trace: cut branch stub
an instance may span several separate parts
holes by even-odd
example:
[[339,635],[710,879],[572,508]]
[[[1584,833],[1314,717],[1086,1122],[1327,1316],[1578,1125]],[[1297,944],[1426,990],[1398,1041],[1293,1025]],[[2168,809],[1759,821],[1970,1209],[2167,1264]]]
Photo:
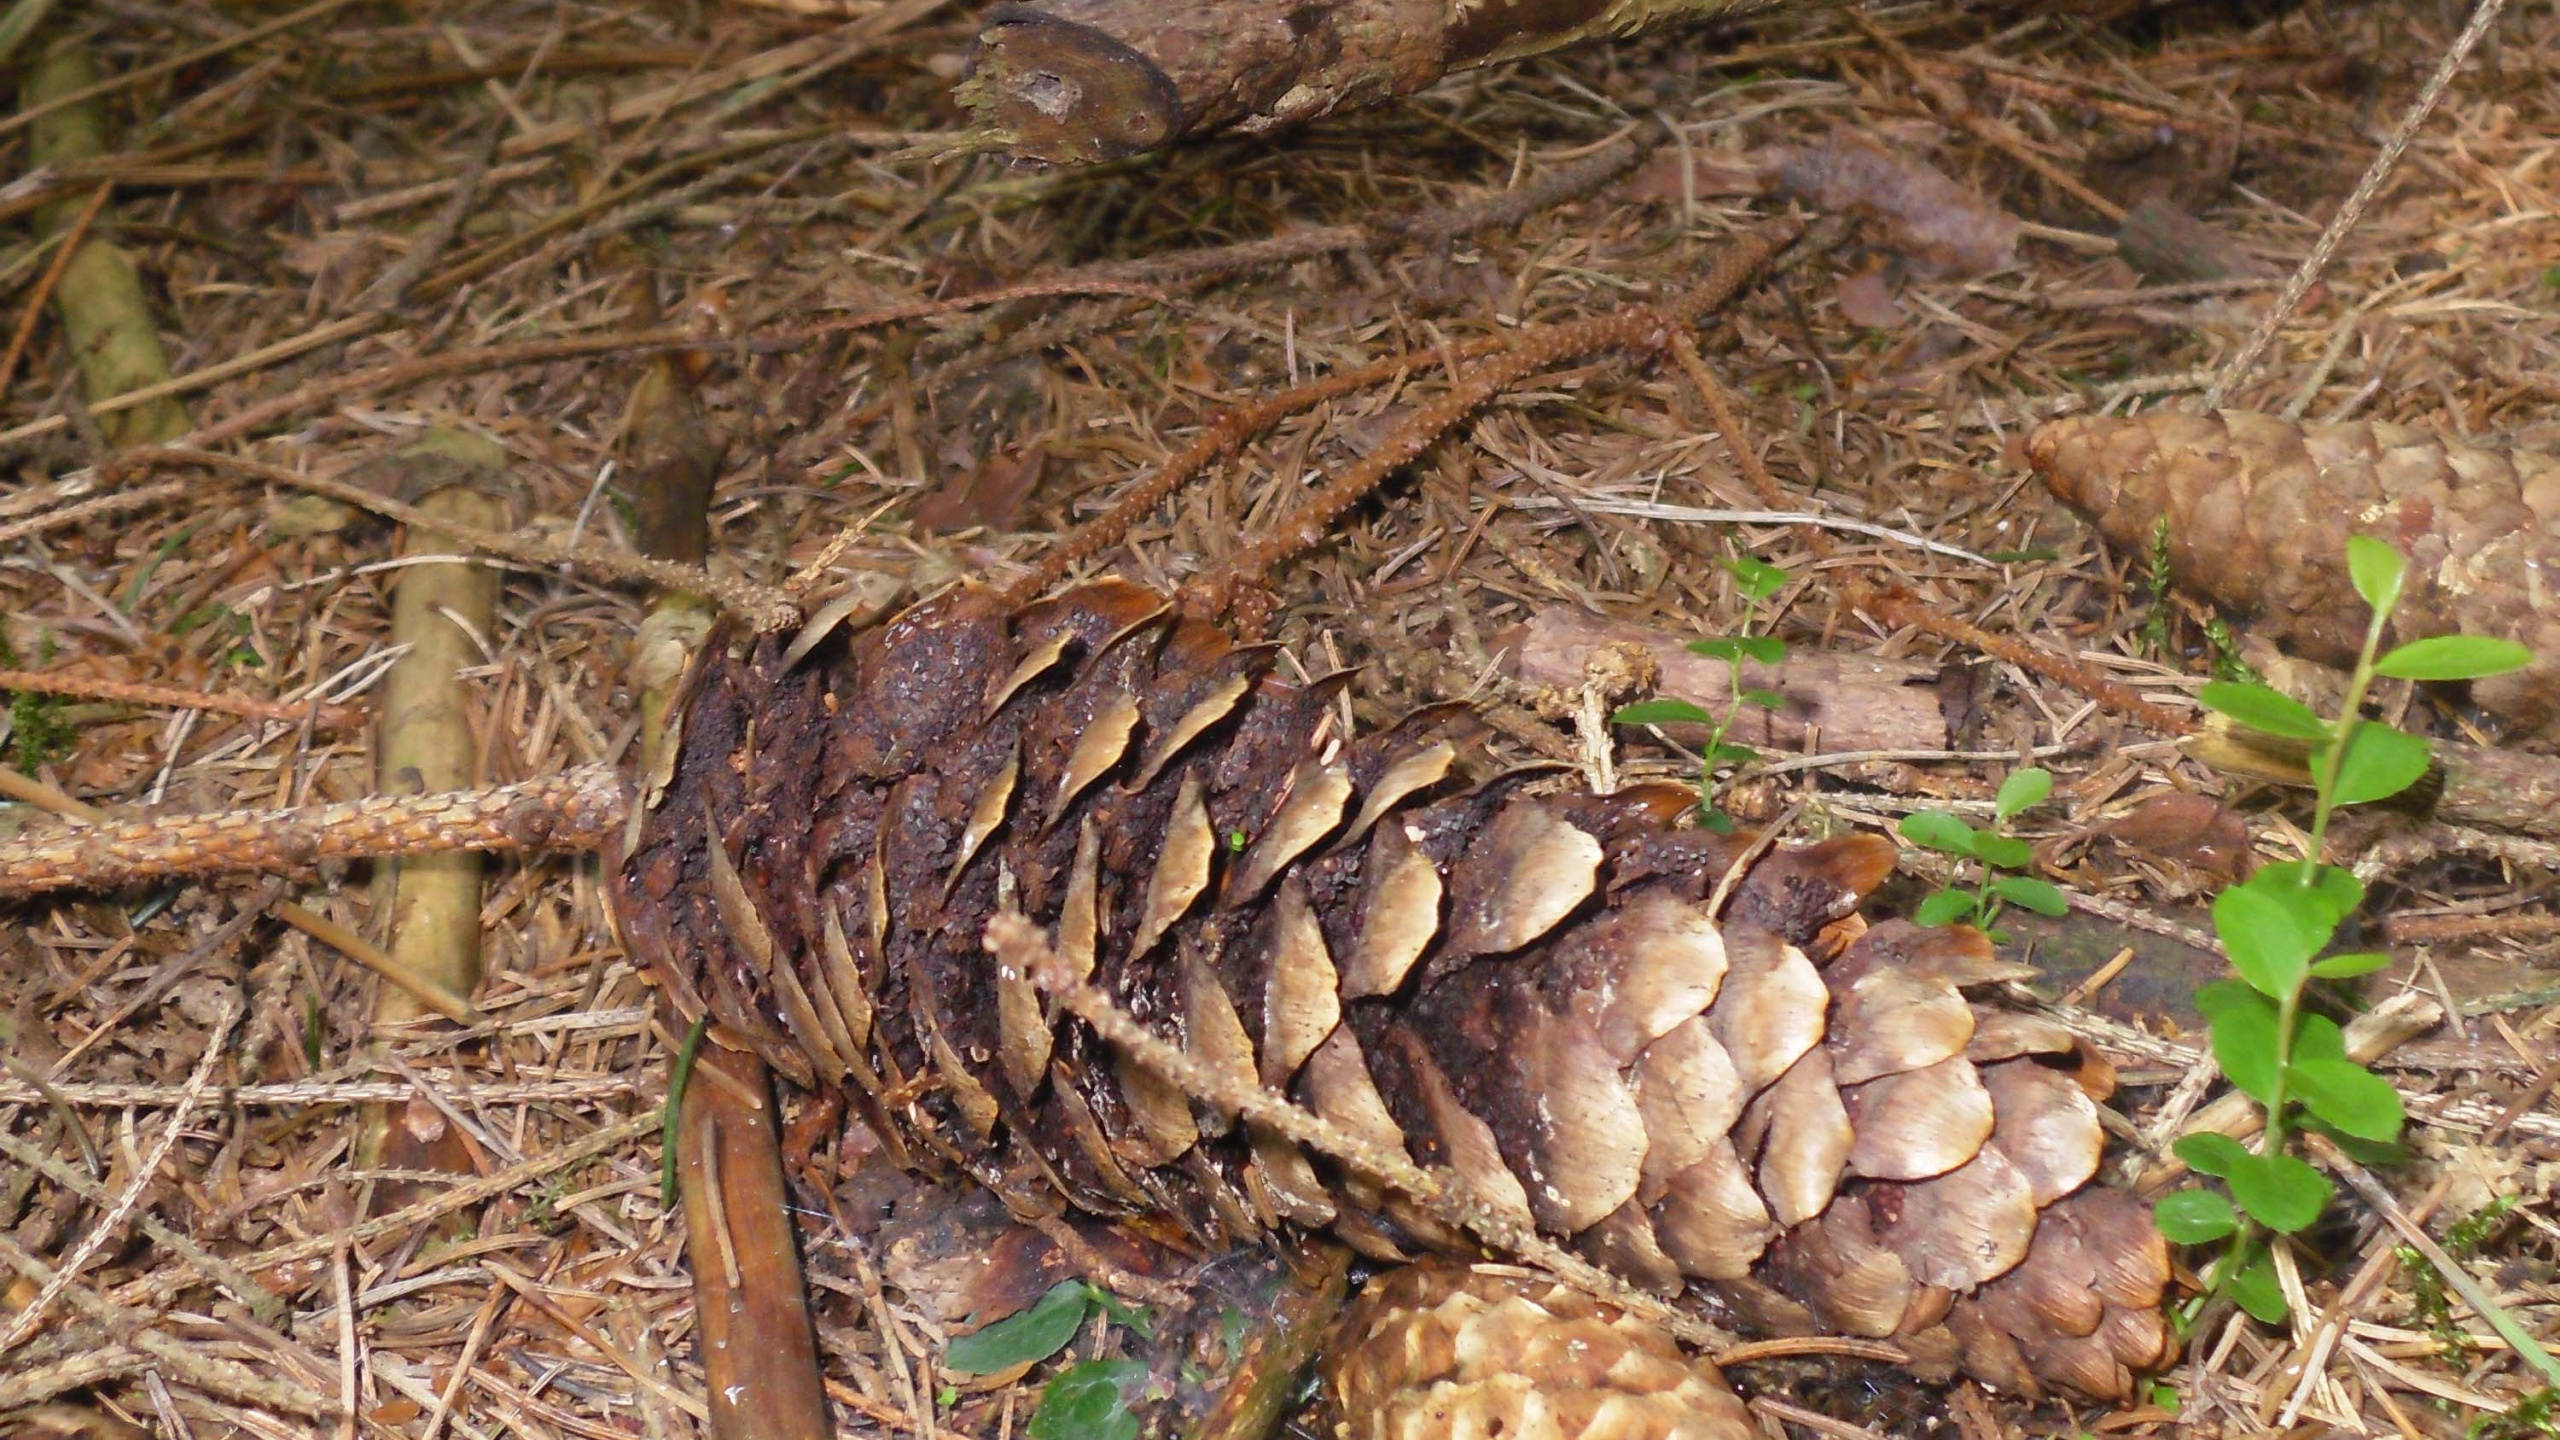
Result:
[[[1460,1239],[1358,1150],[1368,1144],[1458,1182],[1479,1212],[1580,1253],[1637,1285],[1718,1304],[1760,1328],[1884,1338],[1934,1374],[1963,1369],[2009,1387],[2121,1396],[2172,1348],[2158,1308],[2167,1256],[2138,1201],[2090,1188],[2102,1137],[2087,1098],[2044,1072],[2052,1057],[1973,1042],[1990,1028],[1963,991],[2012,974],[1974,931],[1863,924],[1854,913],[1896,858],[1873,836],[1770,848],[1672,824],[1691,797],[1540,793],[1547,771],[1461,784],[1431,724],[1346,736],[1334,727],[1330,686],[1280,683],[1269,651],[1165,610],[1150,591],[1106,581],[1020,611],[984,591],[958,591],[788,660],[780,637],[716,639],[689,682],[680,758],[609,883],[623,935],[684,1011],[791,1076],[830,1077],[906,1153],[1101,1214],[1152,1213],[1212,1242],[1319,1225],[1378,1259],[1406,1259]],[[1359,1140],[1340,1154],[1209,1106],[1036,993],[1015,952],[984,948],[999,916],[1227,1092],[1268,1086]],[[1720,914],[1708,899],[1737,863],[1745,868]]]

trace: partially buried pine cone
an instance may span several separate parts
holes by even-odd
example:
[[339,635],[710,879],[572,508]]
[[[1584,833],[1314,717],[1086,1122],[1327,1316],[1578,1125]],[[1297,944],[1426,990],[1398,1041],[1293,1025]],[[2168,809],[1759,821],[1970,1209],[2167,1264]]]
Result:
[[1454,1175],[1477,1201],[1648,1288],[1757,1331],[1888,1338],[1926,1373],[1965,1371],[2015,1391],[2117,1397],[2168,1354],[2165,1246],[2138,1201],[2093,1184],[2104,1138],[2069,1035],[2047,1021],[1970,1002],[1965,990],[2026,975],[1972,930],[1865,924],[1855,910],[1896,862],[1891,843],[1869,835],[1775,848],[1679,825],[1695,794],[1663,785],[1593,797],[1534,770],[1463,784],[1442,720],[1428,711],[1374,734],[1341,730],[1333,680],[1291,686],[1270,675],[1272,652],[1173,614],[1152,591],[1107,581],[1016,612],[964,589],[852,635],[712,643],[689,684],[678,760],[611,879],[622,933],[681,1009],[803,1086],[842,1086],[901,1159],[969,1174],[1026,1204],[1153,1218],[1220,1245],[1287,1227],[1325,1228],[1380,1262],[1476,1248],[1360,1169],[1198,1103],[1106,1043],[983,948],[993,918],[1019,915],[1072,970],[1219,1077],[1283,1093],[1371,1145]]

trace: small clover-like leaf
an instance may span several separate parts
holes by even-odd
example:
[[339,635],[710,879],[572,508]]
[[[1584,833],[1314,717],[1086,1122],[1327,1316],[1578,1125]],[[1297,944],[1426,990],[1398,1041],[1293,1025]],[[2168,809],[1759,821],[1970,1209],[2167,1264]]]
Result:
[[2334,980],[2352,978],[2386,969],[2393,963],[2393,957],[2385,953],[2371,952],[2358,952],[2330,956],[2315,962],[2310,968],[2310,974],[2318,978]]
[[1995,802],[1995,813],[2000,820],[2005,821],[2044,801],[2052,792],[2054,781],[2050,772],[2040,767],[2026,767],[2013,772],[2001,783]]
[[2305,925],[2303,915],[2260,888],[2243,885],[2226,888],[2215,898],[2212,911],[2216,932],[2238,973],[2262,994],[2280,999],[2299,990],[2311,959],[2326,941],[2326,934]]
[[2025,876],[2008,876],[1995,881],[1990,887],[1990,894],[2022,908],[2049,917],[2059,918],[2069,913],[2068,899],[2059,888],[2044,880]]
[[2306,705],[2264,685],[2217,681],[2203,686],[2198,693],[2200,703],[2250,729],[2282,737],[2305,740],[2323,740],[2331,733],[2326,723]]
[[1079,1278],[1056,1284],[1030,1307],[950,1342],[944,1362],[947,1369],[970,1374],[994,1374],[1046,1359],[1062,1350],[1073,1338],[1088,1314],[1093,1290]]
[[2380,674],[2413,681],[2460,681],[2508,673],[2531,664],[2532,650],[2513,641],[2483,636],[2451,635],[2416,640],[2390,650],[2376,661],[2375,670]]
[[2407,560],[2397,549],[2383,541],[2368,536],[2351,536],[2346,543],[2346,557],[2351,580],[2359,594],[2378,615],[2387,616],[2395,609],[2400,599],[2407,572]]
[[1904,839],[1926,849],[1968,857],[1975,854],[1979,833],[1957,817],[1942,811],[1919,811],[1904,817],[1897,826],[1897,833]]
[[1689,701],[1671,698],[1659,698],[1633,703],[1620,708],[1611,715],[1612,722],[1618,724],[1713,723],[1714,717],[1703,708]]
[[2426,775],[2432,762],[2431,748],[2427,740],[2376,722],[2359,722],[2347,741],[2345,756],[2339,766],[2333,802],[2340,805],[2366,804],[2401,793]]
[[2233,1166],[2248,1158],[2249,1153],[2235,1138],[2208,1131],[2182,1137],[2172,1145],[2173,1154],[2197,1173],[2218,1177],[2226,1176]]
[[1684,648],[1694,654],[1731,663],[1741,658],[1744,653],[1739,639],[1724,637],[1708,637],[1687,641]]
[[2290,1085],[2314,1115],[2343,1132],[2369,1140],[2386,1141],[2397,1137],[2406,1118],[2400,1097],[2388,1081],[2350,1060],[2316,1058],[2297,1061],[2290,1069]]
[[1734,578],[1737,589],[1748,599],[1755,602],[1767,598],[1785,586],[1790,577],[1787,570],[1752,556],[1746,555],[1724,560],[1723,565]]
[[2154,1207],[2155,1223],[2165,1238],[2178,1244],[2203,1244],[2226,1237],[2237,1229],[2237,1216],[2223,1195],[2207,1189],[2187,1189],[2165,1196]]
[[2265,1324],[2274,1325],[2284,1323],[2290,1310],[2270,1260],[2262,1254],[2232,1274],[2226,1287],[2235,1302],[2254,1318]]
[[1972,917],[1979,906],[1974,894],[1959,890],[1949,889],[1935,892],[1924,899],[1913,911],[1913,923],[1923,926],[1940,926]]
[[1714,805],[1702,803],[1699,810],[1699,823],[1702,828],[1712,833],[1723,835],[1733,834],[1736,829],[1736,823],[1731,815]]
[[2224,1178],[2238,1207],[2267,1228],[2281,1234],[2295,1234],[2315,1222],[2327,1206],[2334,1190],[2328,1180],[2309,1164],[2293,1156],[2282,1153],[2251,1155],[2233,1164]]
[[2028,842],[2009,836],[1986,832],[1977,834],[1974,853],[1986,864],[1999,869],[2014,870],[2024,869],[2032,863],[2033,855]]

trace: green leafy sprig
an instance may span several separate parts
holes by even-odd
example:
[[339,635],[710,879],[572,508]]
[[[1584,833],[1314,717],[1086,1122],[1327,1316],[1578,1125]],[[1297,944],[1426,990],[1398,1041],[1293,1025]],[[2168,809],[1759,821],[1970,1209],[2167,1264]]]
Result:
[[2067,900],[2057,886],[2023,873],[2033,862],[2028,842],[2008,833],[2009,822],[2050,797],[2054,777],[2041,767],[2024,767],[2006,777],[1995,797],[1993,826],[1979,829],[1947,811],[1921,811],[1905,817],[1896,829],[1903,839],[1922,848],[1979,863],[1978,883],[1971,891],[1953,885],[1933,892],[1914,910],[1913,921],[1924,926],[1968,922],[1983,928],[1996,942],[2008,938],[1994,927],[2007,904],[2054,918],[2067,913]]
[[[976,1375],[996,1375],[1037,1364],[1061,1353],[1097,1310],[1145,1339],[1153,1323],[1146,1312],[1079,1278],[1059,1282],[1029,1308],[950,1342],[944,1364],[953,1371]],[[1126,1358],[1085,1360],[1062,1369],[1045,1384],[1041,1399],[1024,1429],[1029,1440],[1137,1440],[1141,1427],[1136,1408],[1148,1376],[1145,1362]]]
[[1714,779],[1725,767],[1752,763],[1760,758],[1757,751],[1725,738],[1745,707],[1775,710],[1784,706],[1784,696],[1770,690],[1744,687],[1741,668],[1745,660],[1772,667],[1784,661],[1789,647],[1777,637],[1755,632],[1759,606],[1783,588],[1791,577],[1787,570],[1747,555],[1722,561],[1745,605],[1744,633],[1735,636],[1700,638],[1684,646],[1692,653],[1726,662],[1730,694],[1722,716],[1688,700],[1661,697],[1619,708],[1611,717],[1615,724],[1701,723],[1711,728],[1703,751],[1701,823],[1721,834],[1733,830],[1732,819],[1714,801]]
[[2210,1029],[2211,1050],[2228,1079],[2262,1106],[2265,1123],[2256,1149],[2221,1134],[2195,1134],[2177,1141],[2174,1152],[2194,1171],[2222,1182],[2165,1196],[2154,1212],[2164,1236],[2181,1244],[2229,1243],[2210,1268],[2211,1294],[2226,1293],[2247,1312],[2268,1324],[2283,1320],[2288,1308],[2272,1268],[2272,1238],[2299,1233],[2320,1219],[2334,1194],[2329,1178],[2287,1149],[2290,1137],[2307,1130],[2324,1134],[2350,1154],[2387,1157],[2405,1122],[2401,1102],[2391,1084],[2348,1057],[2339,1026],[2303,1005],[2310,981],[2342,979],[2384,968],[2390,957],[2376,953],[2326,954],[2337,929],[2364,901],[2364,888],[2349,871],[2319,862],[2328,828],[2339,807],[2384,800],[2416,784],[2432,763],[2428,741],[2360,715],[2363,699],[2378,676],[2430,682],[2472,679],[2517,670],[2531,659],[2524,646],[2489,637],[2449,636],[2410,641],[2384,653],[2380,644],[2408,577],[2405,558],[2381,541],[2359,536],[2347,542],[2348,569],[2372,615],[2336,719],[2263,685],[2224,681],[2202,687],[2201,703],[2245,727],[2304,747],[2315,791],[2308,860],[2266,866],[2215,897],[2213,924],[2238,978],[2209,983],[2195,997]]

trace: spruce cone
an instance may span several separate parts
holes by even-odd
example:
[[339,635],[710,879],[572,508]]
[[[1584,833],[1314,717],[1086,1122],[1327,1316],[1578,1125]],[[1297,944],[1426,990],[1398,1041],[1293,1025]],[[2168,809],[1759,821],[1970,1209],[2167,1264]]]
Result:
[[2163,1241],[2130,1197],[2090,1189],[2103,1137],[2064,1033],[2023,1016],[1975,1009],[1962,988],[2016,976],[1976,931],[1862,924],[1854,910],[1895,863],[1889,842],[1858,836],[1762,854],[1714,917],[1705,901],[1754,840],[1673,827],[1695,796],[1678,787],[1540,795],[1530,773],[1460,789],[1428,711],[1382,733],[1348,736],[1335,728],[1337,676],[1296,688],[1268,677],[1270,653],[1169,613],[1153,592],[1111,581],[1011,614],[980,592],[958,592],[800,656],[771,639],[710,646],[691,681],[678,762],[611,885],[625,938],[683,1009],[804,1086],[843,1084],[904,1159],[954,1166],[1030,1205],[1056,1194],[1096,1214],[1158,1216],[1218,1244],[1288,1225],[1323,1227],[1385,1261],[1468,1245],[1359,1172],[1201,1106],[1110,1048],[981,948],[991,918],[1015,910],[1126,1011],[1218,1074],[1281,1091],[1367,1141],[1455,1173],[1478,1199],[1666,1295],[1686,1291],[1750,1327],[1888,1337],[1919,1359],[2034,1395],[2049,1385],[2112,1398],[2166,1356]]
[[1338,1440],[1756,1440],[1760,1432],[1713,1364],[1684,1356],[1662,1331],[1564,1284],[1515,1269],[1427,1262],[1372,1280],[1343,1318],[1323,1359],[1320,1393]]
[[2174,581],[2248,617],[2263,636],[2322,664],[2352,665],[2370,617],[2346,570],[2345,541],[2358,532],[2389,541],[2412,560],[2395,627],[2403,637],[2467,632],[2517,640],[2535,653],[2528,668],[2472,684],[2476,702],[2547,739],[2560,738],[2560,627],[2547,592],[2560,567],[2560,457],[2521,449],[2468,446],[2388,423],[2300,424],[2250,412],[2223,411],[2209,417],[2160,412],[2136,418],[2074,417],[2046,425],[2029,438],[2028,457],[2053,491],[2122,548],[2147,550],[2155,525],[2166,518]]

